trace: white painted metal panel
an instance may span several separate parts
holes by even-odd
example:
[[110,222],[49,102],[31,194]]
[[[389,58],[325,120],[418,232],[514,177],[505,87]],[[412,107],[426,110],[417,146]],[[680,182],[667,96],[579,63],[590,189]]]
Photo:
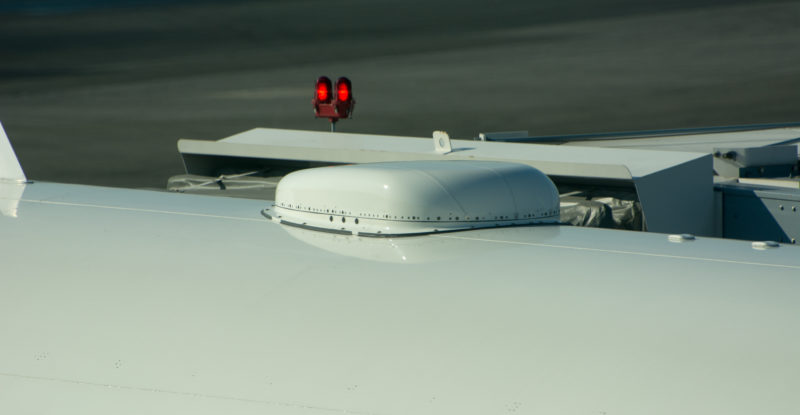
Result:
[[[0,299],[0,413],[64,414],[217,413],[314,414],[336,412],[380,414],[593,413],[710,414],[792,413],[799,406],[800,318],[796,294],[800,289],[800,249],[790,246],[755,251],[749,243],[703,238],[681,243],[670,242],[667,235],[552,226],[496,229],[401,239],[336,239],[308,244],[276,224],[260,218],[261,201],[37,183],[28,185],[20,199],[17,217],[0,217],[2,264]],[[387,255],[365,260],[369,245]]]

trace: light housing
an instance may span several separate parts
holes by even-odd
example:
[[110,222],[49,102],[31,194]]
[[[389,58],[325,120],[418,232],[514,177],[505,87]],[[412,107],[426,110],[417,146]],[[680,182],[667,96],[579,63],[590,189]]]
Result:
[[332,131],[334,131],[334,125],[339,119],[351,117],[355,102],[353,95],[351,81],[346,77],[339,77],[336,82],[336,89],[334,89],[330,79],[326,76],[322,76],[317,79],[312,103],[316,118],[326,118],[330,119]]

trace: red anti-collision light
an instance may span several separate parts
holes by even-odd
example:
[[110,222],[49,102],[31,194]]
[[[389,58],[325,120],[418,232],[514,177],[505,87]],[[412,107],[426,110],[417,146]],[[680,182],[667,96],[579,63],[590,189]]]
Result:
[[319,100],[322,101],[327,101],[328,99],[329,92],[327,87],[324,83],[320,83],[317,88],[317,95]]
[[351,83],[349,79],[345,77],[341,77],[337,79],[335,91],[332,87],[330,79],[325,76],[321,76],[317,80],[313,97],[311,101],[314,109],[315,118],[328,118],[331,123],[331,130],[335,131],[334,125],[339,119],[350,118],[355,104]]
[[332,85],[331,81],[327,76],[323,76],[318,79],[316,85],[316,97],[319,102],[325,103],[330,102],[331,98]]
[[349,79],[345,77],[340,77],[337,81],[336,85],[337,89],[337,97],[338,101],[343,102],[349,101],[352,96],[352,88],[351,83]]

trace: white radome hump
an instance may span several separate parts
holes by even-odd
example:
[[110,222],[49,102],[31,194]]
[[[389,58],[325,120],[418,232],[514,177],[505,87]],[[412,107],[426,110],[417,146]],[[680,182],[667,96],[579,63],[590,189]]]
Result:
[[381,236],[416,234],[464,229],[539,223],[553,223],[559,221],[559,200],[557,188],[547,176],[535,168],[522,164],[484,161],[418,161],[378,163],[324,167],[296,171],[284,177],[277,186],[275,204],[263,212],[268,216],[285,224],[340,233]]

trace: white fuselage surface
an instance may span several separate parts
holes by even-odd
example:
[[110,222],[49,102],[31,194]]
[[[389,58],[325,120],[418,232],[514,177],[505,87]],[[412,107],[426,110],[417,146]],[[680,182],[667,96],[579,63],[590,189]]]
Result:
[[666,235],[548,225],[477,230],[398,238],[370,238],[327,234],[280,225],[262,217],[263,201],[43,183],[0,185],[5,210],[0,223],[0,414],[503,414],[796,414],[800,401],[800,251],[791,245],[757,250],[749,242],[704,238],[674,243]]

